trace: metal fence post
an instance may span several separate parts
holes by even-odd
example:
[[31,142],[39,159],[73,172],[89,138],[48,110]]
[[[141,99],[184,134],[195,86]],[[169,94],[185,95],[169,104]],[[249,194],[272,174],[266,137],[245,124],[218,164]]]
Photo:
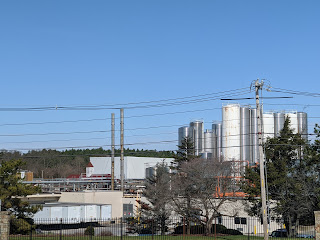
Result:
[[[216,217],[215,217],[214,230],[214,239],[216,240]],[[209,232],[209,234],[210,234],[210,233]]]
[[30,239],[31,240],[32,240],[32,224],[30,224],[30,237],[29,235]]
[[92,218],[91,221],[89,225],[90,226],[90,230],[92,229],[93,230],[92,233],[93,233],[92,235],[90,231],[90,239],[91,240],[92,240],[94,233],[94,227],[91,225],[93,225],[92,222]]
[[121,216],[120,221],[120,226],[121,236],[121,240],[123,240],[123,219]]
[[250,219],[248,216],[248,223],[247,221],[248,225],[248,240],[250,239]]
[[151,229],[152,227],[152,240],[154,240],[154,220],[152,217]]
[[185,217],[183,217],[183,240],[185,240],[185,229],[186,231],[185,226]]
[[62,221],[63,221],[61,217],[60,222],[60,240],[62,240]]

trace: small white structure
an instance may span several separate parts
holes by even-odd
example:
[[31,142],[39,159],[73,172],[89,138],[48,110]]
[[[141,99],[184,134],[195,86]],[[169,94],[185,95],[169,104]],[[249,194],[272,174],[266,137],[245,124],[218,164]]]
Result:
[[94,173],[94,167],[90,161],[88,165],[86,168],[86,177],[91,177]]

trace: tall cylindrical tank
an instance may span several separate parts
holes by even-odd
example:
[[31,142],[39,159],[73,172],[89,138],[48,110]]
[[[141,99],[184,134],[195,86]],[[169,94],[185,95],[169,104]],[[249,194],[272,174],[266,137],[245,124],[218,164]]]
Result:
[[295,134],[298,133],[298,123],[297,112],[291,112],[293,113],[288,113],[287,112],[286,117],[289,117],[290,121],[290,128],[294,129],[293,130],[294,135]]
[[250,139],[250,152],[251,154],[250,159],[250,163],[255,163],[259,162],[258,158],[259,154],[258,135],[258,128],[257,113],[257,109],[250,109],[250,132],[251,130]]
[[301,134],[301,135],[303,139],[308,140],[308,128],[307,113],[303,112],[299,112],[297,113],[298,125],[298,133]]
[[274,117],[273,113],[263,113],[263,133],[264,141],[268,140],[266,139],[269,138],[273,138],[274,136]]
[[240,105],[238,104],[232,104],[224,106],[223,105],[222,112],[222,119],[223,123],[222,134],[222,148],[223,156],[225,161],[240,160]]
[[274,133],[276,137],[280,135],[280,132],[283,128],[285,119],[285,115],[284,113],[280,113],[276,112],[275,114],[274,112]]
[[208,128],[205,133],[204,131],[204,152],[211,153],[213,153],[214,149],[214,141],[215,143],[214,139],[213,132],[208,130]]
[[240,119],[241,117],[240,124],[241,145],[240,154],[241,152],[240,159],[242,161],[249,161],[250,159],[250,112],[248,107],[241,107],[240,110]]
[[190,136],[193,140],[195,152],[196,157],[198,155],[203,151],[204,139],[203,134],[204,136],[204,128],[203,121],[194,121],[190,123],[189,132],[189,138]]
[[189,137],[189,127],[185,126],[184,127],[180,127],[178,130],[178,145],[180,146],[182,142],[182,140],[186,138],[187,137]]
[[212,128],[214,135],[215,139],[216,139],[214,147],[215,147],[215,151],[213,153],[213,158],[215,158],[221,161],[222,151],[222,123],[214,123],[213,125],[212,123]]

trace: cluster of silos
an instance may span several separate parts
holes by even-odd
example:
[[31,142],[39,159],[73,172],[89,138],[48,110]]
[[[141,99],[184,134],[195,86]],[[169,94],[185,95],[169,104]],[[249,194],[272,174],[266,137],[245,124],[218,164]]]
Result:
[[289,112],[273,112],[263,113],[264,138],[265,141],[267,138],[271,138],[279,136],[282,129],[283,128],[286,117],[288,117],[290,121],[290,128],[292,128],[294,134],[298,133],[306,140],[308,140],[307,118],[307,113],[303,112],[300,112],[293,111]]
[[198,156],[199,155],[203,152],[204,146],[204,126],[203,121],[198,120],[196,121],[191,122],[189,126],[181,127],[179,128],[178,133],[179,136],[178,137],[179,145],[181,145],[184,138],[189,138],[193,141],[194,151],[194,155]]
[[[238,104],[230,104],[222,107],[222,123],[216,123],[212,124],[212,128],[203,132],[204,125],[202,121],[197,121],[191,122],[189,126],[179,128],[179,146],[185,137],[188,137],[193,140],[195,151],[195,155],[200,155],[204,158],[216,158],[225,161],[246,161],[250,163],[254,163],[259,161],[258,129],[257,110],[248,106],[241,106]],[[263,140],[265,141],[269,138],[279,136],[279,134],[284,125],[286,116],[290,118],[290,126],[294,131],[294,133],[300,133],[304,139],[308,139],[307,122],[307,114],[304,112],[297,112],[293,111],[289,112],[271,112],[261,113],[262,124],[263,128]]]
[[[257,110],[254,108],[244,106],[244,107],[237,104],[230,104],[222,107],[222,123],[223,127],[222,134],[222,154],[225,161],[235,160],[246,161],[250,163],[258,162],[259,151],[258,138],[258,131]],[[308,133],[307,130],[307,114],[304,112],[299,112],[294,111],[290,112],[270,112],[262,113],[263,141],[278,136],[284,125],[285,119],[287,116],[290,120],[290,128],[292,128],[294,133],[299,133],[303,138],[307,140]]]

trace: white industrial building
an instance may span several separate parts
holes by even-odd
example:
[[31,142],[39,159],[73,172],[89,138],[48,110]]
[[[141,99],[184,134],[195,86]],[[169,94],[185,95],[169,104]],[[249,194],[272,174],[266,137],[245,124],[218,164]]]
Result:
[[[172,158],[161,158],[145,157],[141,157],[126,156],[124,159],[124,179],[145,179],[146,175],[146,169],[155,166],[159,163],[165,162],[169,167],[174,159]],[[90,170],[92,175],[111,174],[111,157],[90,157],[90,161],[93,166],[92,170]],[[116,179],[120,179],[120,157],[114,157],[114,173]]]
[[[195,155],[200,155],[204,158],[215,158],[226,161],[241,161],[251,163],[256,163],[259,155],[258,140],[258,132],[257,109],[249,106],[242,106],[239,104],[229,104],[222,107],[222,122],[214,123],[212,125],[212,129],[208,129],[204,132],[204,125],[203,121],[196,120],[198,121],[191,122],[189,126],[180,127],[178,131],[179,138],[178,136],[179,145],[181,145],[182,140],[186,137],[193,139],[195,151]],[[294,133],[300,133],[304,139],[308,140],[307,117],[307,113],[294,111],[269,111],[262,114],[263,141],[279,135],[281,129],[283,128],[286,116],[290,118],[290,127],[293,128]]]
[[55,203],[49,203],[42,205],[42,209],[35,214],[32,219],[37,220],[38,224],[42,221],[44,223],[48,223],[48,219],[50,219],[50,224],[59,224],[61,219],[65,219],[69,224],[74,223],[80,223],[81,221],[85,221],[89,222],[91,221],[95,221],[99,219],[108,220],[112,220],[112,206],[109,204],[72,203],[62,203],[59,202]]

